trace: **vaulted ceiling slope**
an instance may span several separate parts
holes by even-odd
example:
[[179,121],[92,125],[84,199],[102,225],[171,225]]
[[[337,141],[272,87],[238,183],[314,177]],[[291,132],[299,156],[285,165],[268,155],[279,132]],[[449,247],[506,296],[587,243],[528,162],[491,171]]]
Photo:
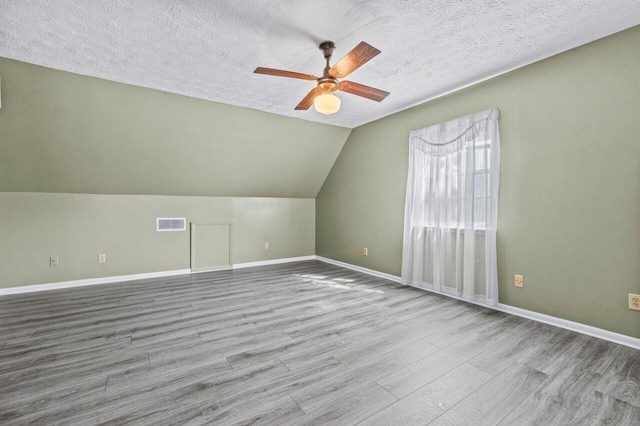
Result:
[[0,192],[43,192],[217,196],[297,197],[315,198],[349,134],[349,129],[280,116],[260,111],[217,103],[55,70],[0,57],[0,76],[2,80],[2,106],[0,110]]
[[[226,0],[218,1],[44,0],[36,1],[2,0],[0,18],[0,56],[72,72],[313,121],[353,128],[451,91],[640,24],[640,0],[445,0],[429,1],[407,0]],[[325,66],[317,45],[328,38],[338,45],[334,55],[337,60],[363,39],[383,52],[349,76],[350,80],[389,91],[391,95],[380,104],[341,92],[342,107],[339,113],[325,116],[315,111],[294,111],[295,106],[313,86],[313,82],[251,74],[258,65],[318,75]]]

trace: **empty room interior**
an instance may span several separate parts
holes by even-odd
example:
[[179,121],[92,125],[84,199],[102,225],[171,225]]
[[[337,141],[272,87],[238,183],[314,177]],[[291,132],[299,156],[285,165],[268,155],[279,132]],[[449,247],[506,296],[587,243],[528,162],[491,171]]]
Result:
[[635,0],[423,1],[386,0],[114,1],[0,1],[0,425],[181,424],[356,425],[640,425],[640,2]]

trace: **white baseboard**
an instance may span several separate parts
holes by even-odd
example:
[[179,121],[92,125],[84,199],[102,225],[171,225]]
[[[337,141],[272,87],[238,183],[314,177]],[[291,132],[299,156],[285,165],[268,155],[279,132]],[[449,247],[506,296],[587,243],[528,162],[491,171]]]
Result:
[[[522,317],[580,333],[636,349],[640,350],[640,339],[605,330],[595,327],[540,313],[500,303],[496,306],[491,306],[471,301],[445,293],[419,288],[425,291],[432,292],[468,302],[473,303],[510,314]],[[401,283],[401,278],[397,276],[354,265],[320,256],[316,256],[317,260],[357,271],[396,282]]]
[[113,283],[136,280],[190,274],[191,269],[184,269],[180,270],[176,270],[136,274],[127,275],[85,279],[44,284],[5,288],[0,290],[0,296],[51,290],[68,288],[84,286]]
[[294,262],[312,260],[316,259],[316,255],[310,255],[308,256],[304,256],[288,258],[284,258],[268,260],[243,263],[233,264],[233,269],[249,268],[250,267],[263,266]]
[[500,304],[495,309],[499,310],[506,313],[522,317],[577,332],[583,334],[598,338],[629,347],[640,350],[640,339],[625,335],[605,330],[595,327],[540,313],[523,309],[509,305]]
[[[151,278],[155,278],[204,272],[210,272],[215,270],[192,271],[191,269],[182,269],[180,270],[164,271],[158,272],[96,278],[32,285],[0,289],[0,296],[51,290],[77,287],[101,284],[105,284],[121,282]],[[236,264],[231,267],[234,269],[270,265],[317,259],[314,255],[297,257],[276,259]],[[228,270],[232,268],[224,268]]]
[[397,276],[381,272],[367,268],[347,263],[324,257],[320,256],[315,256],[316,259],[327,263],[364,273],[396,282],[401,283],[401,278]]

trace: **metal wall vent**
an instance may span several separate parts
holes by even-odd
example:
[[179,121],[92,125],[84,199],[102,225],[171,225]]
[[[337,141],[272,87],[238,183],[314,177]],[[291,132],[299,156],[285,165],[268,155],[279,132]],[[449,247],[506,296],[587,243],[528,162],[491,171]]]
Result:
[[186,231],[186,218],[156,218],[156,231]]

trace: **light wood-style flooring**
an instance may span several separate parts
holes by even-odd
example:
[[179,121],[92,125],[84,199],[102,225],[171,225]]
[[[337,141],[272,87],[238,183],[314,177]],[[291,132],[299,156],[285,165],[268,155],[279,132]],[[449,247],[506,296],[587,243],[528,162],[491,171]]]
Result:
[[0,424],[15,425],[127,424],[154,425],[194,424],[451,425],[557,425],[640,425],[640,351],[430,293],[317,261],[305,262],[0,297]]

